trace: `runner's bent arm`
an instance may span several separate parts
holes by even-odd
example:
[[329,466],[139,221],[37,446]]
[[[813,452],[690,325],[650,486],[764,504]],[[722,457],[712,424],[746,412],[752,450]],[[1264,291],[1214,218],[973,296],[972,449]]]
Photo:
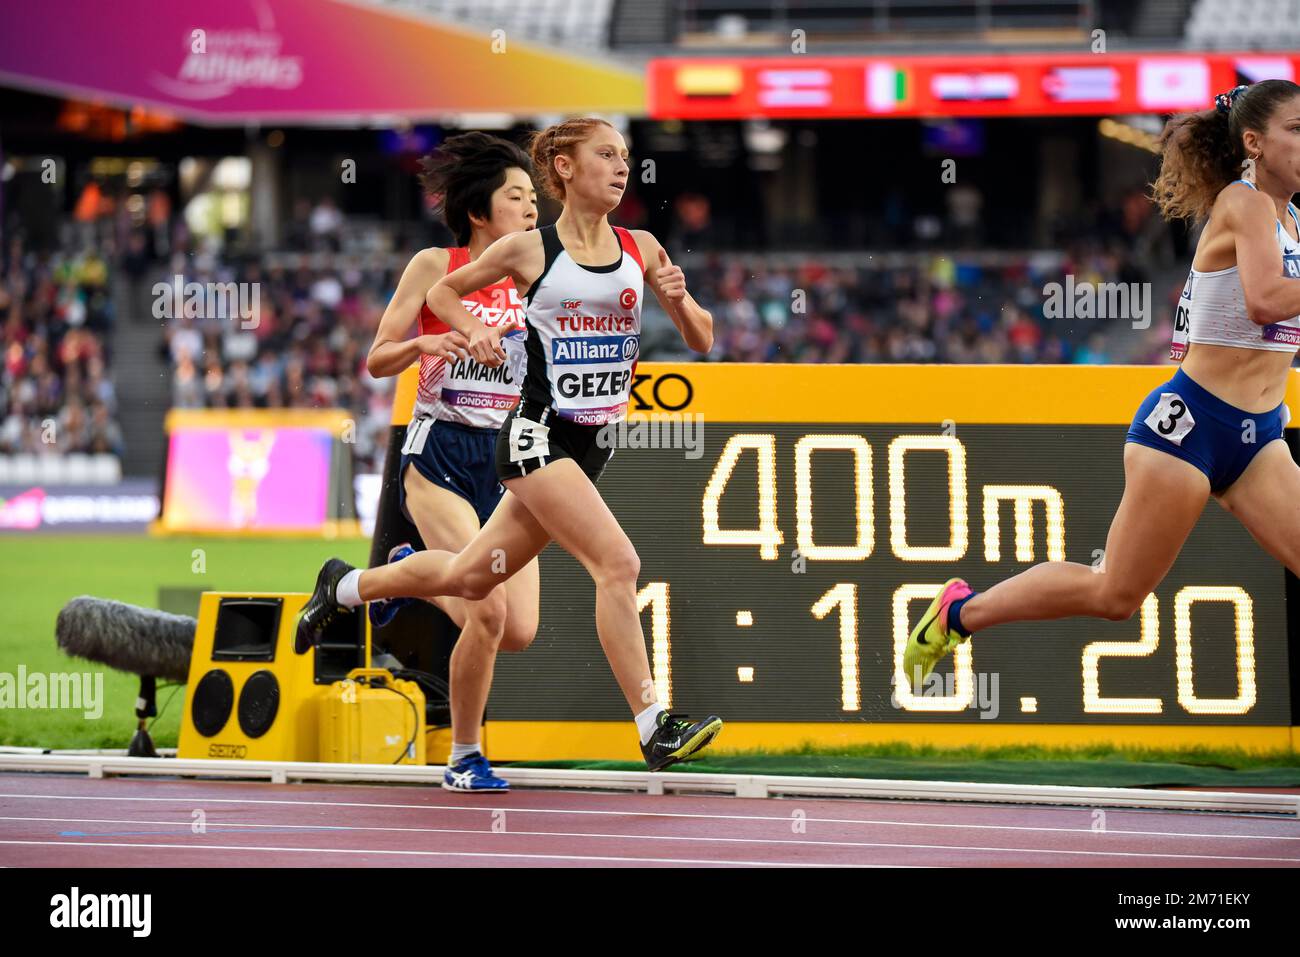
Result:
[[427,289],[445,274],[449,256],[443,248],[421,250],[409,262],[383,314],[367,358],[367,369],[373,377],[380,378],[398,374],[426,354],[443,356],[447,358],[463,358],[468,343],[459,333],[451,332],[439,335],[426,334],[407,339],[407,334],[418,316]]
[[632,234],[642,253],[643,261],[648,264],[645,275],[660,304],[677,328],[687,346],[698,353],[709,353],[713,343],[713,320],[710,312],[699,305],[687,291],[684,274],[680,268],[672,264],[665,250],[654,236],[644,230],[634,230]]
[[1246,186],[1228,186],[1216,200],[1214,212],[1224,217],[1224,223],[1231,231],[1235,240],[1237,266],[1250,320],[1261,325],[1279,322],[1300,314],[1300,281],[1285,277],[1281,251],[1275,237],[1277,227],[1276,208],[1271,198]]
[[533,279],[540,274],[544,258],[540,237],[534,230],[507,235],[494,242],[476,259],[446,275],[428,290],[426,300],[429,308],[451,327],[465,337],[472,357],[484,365],[498,366],[506,355],[499,343],[502,335],[512,330],[507,326],[487,327],[467,310],[461,302],[462,297],[499,282],[503,277],[512,279],[519,290],[526,290]]

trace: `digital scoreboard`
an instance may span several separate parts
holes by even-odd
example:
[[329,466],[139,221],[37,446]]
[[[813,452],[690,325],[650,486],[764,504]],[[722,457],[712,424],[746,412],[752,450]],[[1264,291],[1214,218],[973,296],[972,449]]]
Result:
[[[1202,743],[1288,748],[1293,740],[1296,648],[1288,620],[1289,575],[1213,500],[1170,573],[1129,622],[1084,619],[999,626],[963,645],[915,692],[900,678],[902,653],[909,629],[945,580],[957,576],[980,591],[1041,561],[1063,559],[1105,570],[1106,533],[1123,491],[1124,429],[1142,398],[1172,371],[1167,367],[1052,367],[673,365],[640,365],[629,420],[599,487],[642,557],[638,596],[659,699],[675,710],[722,715],[731,747],[863,741]],[[543,554],[540,634],[526,653],[500,656],[489,706],[489,733],[495,758],[631,756],[626,709],[595,634],[593,584],[578,563],[553,545]]]

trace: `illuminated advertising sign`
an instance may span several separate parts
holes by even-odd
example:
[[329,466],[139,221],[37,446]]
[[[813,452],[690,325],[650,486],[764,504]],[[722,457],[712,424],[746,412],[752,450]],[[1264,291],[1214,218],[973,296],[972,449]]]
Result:
[[1213,95],[1241,83],[1270,78],[1295,79],[1297,56],[1214,53],[1108,54],[1082,53],[1062,55],[890,57],[667,58],[652,60],[648,68],[648,112],[653,119],[706,119],[905,116],[920,117],[1044,115],[1102,115],[1120,113],[1160,113],[1209,108]]

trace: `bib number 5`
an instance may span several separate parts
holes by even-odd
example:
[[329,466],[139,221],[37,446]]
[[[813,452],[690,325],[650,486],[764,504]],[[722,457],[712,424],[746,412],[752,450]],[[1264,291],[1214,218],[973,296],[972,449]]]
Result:
[[509,446],[510,461],[516,463],[526,460],[549,456],[549,428],[531,420],[516,417],[511,420],[508,440]]
[[1174,444],[1180,446],[1183,440],[1195,425],[1194,419],[1185,401],[1177,393],[1162,393],[1158,403],[1143,422],[1159,435]]

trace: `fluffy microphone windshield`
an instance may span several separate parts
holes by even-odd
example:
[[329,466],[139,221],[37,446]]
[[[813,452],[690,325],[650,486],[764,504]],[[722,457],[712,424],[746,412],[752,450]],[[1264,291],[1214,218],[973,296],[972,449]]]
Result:
[[56,639],[60,648],[70,655],[105,664],[120,671],[183,682],[187,680],[196,627],[195,619],[109,600],[81,596],[70,601],[59,613],[56,624]]

